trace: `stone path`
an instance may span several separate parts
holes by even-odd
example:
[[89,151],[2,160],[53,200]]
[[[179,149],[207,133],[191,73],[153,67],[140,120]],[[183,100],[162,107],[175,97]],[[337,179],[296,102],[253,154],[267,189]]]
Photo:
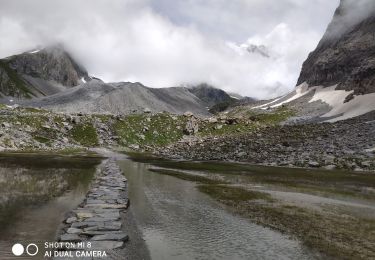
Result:
[[122,231],[121,212],[128,208],[129,202],[127,196],[127,181],[114,159],[107,159],[101,166],[100,171],[96,172],[96,177],[92,186],[86,197],[85,201],[76,209],[71,212],[65,222],[65,226],[59,238],[59,242],[91,242],[91,250],[106,250],[107,254],[112,250],[124,247],[124,243],[128,240],[128,235]]

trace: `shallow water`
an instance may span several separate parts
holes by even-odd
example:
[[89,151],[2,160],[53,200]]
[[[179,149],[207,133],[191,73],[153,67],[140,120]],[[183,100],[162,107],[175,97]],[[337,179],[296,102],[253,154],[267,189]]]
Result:
[[74,158],[54,156],[46,156],[14,154],[4,154],[0,156],[0,259],[42,259],[41,253],[34,257],[14,257],[11,251],[11,246],[15,243],[20,243],[25,246],[31,243],[35,243],[39,245],[44,242],[51,241],[55,241],[55,236],[60,224],[64,218],[64,214],[76,207],[83,199],[87,191],[95,170],[95,166],[100,162],[96,159],[88,158]]
[[131,203],[131,208],[151,254],[152,259],[263,259],[313,259],[312,255],[297,241],[291,239],[279,233],[252,223],[241,217],[234,215],[208,196],[198,191],[194,183],[169,176],[159,174],[148,171],[149,165],[126,160],[118,162],[124,171],[129,183],[129,196]]

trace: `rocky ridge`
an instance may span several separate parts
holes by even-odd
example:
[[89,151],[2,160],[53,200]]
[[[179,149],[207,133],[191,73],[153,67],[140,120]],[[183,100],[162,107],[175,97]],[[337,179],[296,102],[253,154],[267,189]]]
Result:
[[[304,63],[302,69],[297,85],[307,82],[311,86],[322,86],[327,87],[337,85],[337,89],[346,90],[348,91],[353,90],[355,95],[361,95],[375,92],[375,5],[373,1],[359,1],[341,0],[340,5],[336,11],[332,21],[328,27],[326,32],[317,47],[315,51],[312,52]],[[363,14],[361,17],[356,14]]]
[[0,60],[0,92],[5,96],[19,98],[27,98],[51,95],[65,90],[68,88],[76,86],[92,79],[88,75],[87,71],[74,60],[69,53],[64,50],[62,46],[57,45],[42,49],[11,56]]

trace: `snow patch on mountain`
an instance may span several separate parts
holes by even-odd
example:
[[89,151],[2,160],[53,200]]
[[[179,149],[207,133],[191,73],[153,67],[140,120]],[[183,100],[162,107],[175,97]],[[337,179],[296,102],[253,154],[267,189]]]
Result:
[[340,116],[334,118],[326,121],[329,122],[334,122],[351,118],[365,114],[374,110],[375,110],[375,93],[371,93],[371,94],[356,96],[350,101],[346,103],[343,103],[334,107],[331,111],[321,117],[330,117],[340,115]]
[[40,52],[42,50],[38,49],[36,50],[34,50],[28,53],[33,54]]
[[271,106],[271,108],[275,108],[287,103],[288,103],[301,97],[302,97],[307,94],[315,88],[309,88],[308,84],[306,83],[302,83],[302,84],[296,87],[295,91],[295,95],[294,95],[288,99],[284,101],[283,101]]
[[272,101],[265,104],[264,104],[257,106],[251,108],[253,109],[267,109],[271,105],[286,97],[288,95],[283,95],[285,96],[282,96],[273,100]]

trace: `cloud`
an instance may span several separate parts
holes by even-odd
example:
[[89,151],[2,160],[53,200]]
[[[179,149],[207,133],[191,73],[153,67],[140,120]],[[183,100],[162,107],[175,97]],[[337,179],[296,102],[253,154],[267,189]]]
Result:
[[341,35],[346,31],[366,18],[371,15],[375,13],[375,0],[341,0],[340,8],[337,9],[336,13],[335,18],[330,25],[325,36],[326,39],[339,37]]
[[[291,90],[295,85],[303,61],[316,45],[331,17],[337,1],[309,0],[286,0],[280,1],[262,0],[239,0],[235,1],[213,0],[89,0],[20,0],[14,1],[0,0],[0,34],[3,39],[0,43],[0,56],[6,56],[33,48],[38,45],[46,45],[60,42],[87,68],[90,73],[107,81],[138,81],[150,87],[166,87],[189,83],[207,82],[223,89],[259,98],[268,98]],[[270,52],[270,58],[241,51],[241,45],[247,44],[264,45]],[[320,11],[322,18],[316,19],[314,11]]]

